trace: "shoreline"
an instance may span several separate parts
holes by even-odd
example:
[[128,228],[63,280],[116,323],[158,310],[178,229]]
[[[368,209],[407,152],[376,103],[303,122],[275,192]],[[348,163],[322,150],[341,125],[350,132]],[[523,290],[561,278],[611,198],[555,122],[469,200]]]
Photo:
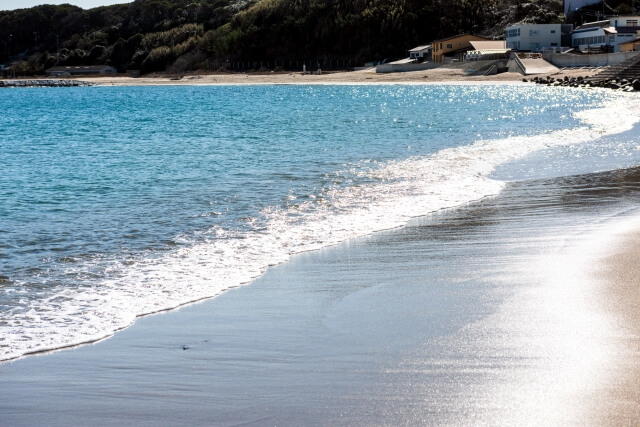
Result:
[[[461,67],[441,67],[429,70],[391,73],[376,73],[375,69],[358,71],[327,72],[320,75],[295,72],[273,72],[265,73],[259,72],[237,73],[197,73],[174,76],[170,75],[154,74],[140,77],[120,76],[84,76],[59,78],[44,78],[51,81],[62,80],[76,82],[85,82],[95,86],[154,86],[189,85],[193,86],[226,85],[315,84],[418,84],[443,83],[476,84],[530,84],[533,77],[560,79],[578,77],[589,77],[599,71],[599,68],[587,68],[565,69],[553,73],[530,75],[526,76],[519,73],[509,72],[488,76],[476,76],[470,75]],[[31,78],[27,79],[13,79],[12,81],[27,81],[44,80],[41,78]]]
[[[563,327],[564,316],[578,315],[572,325],[580,325],[582,314],[620,309],[620,300],[597,298],[600,291],[617,293],[618,269],[625,265],[630,290],[637,284],[638,234],[606,233],[609,245],[596,245],[596,255],[607,249],[597,263],[604,280],[556,294],[555,283],[531,282],[515,289],[499,281],[485,280],[483,274],[538,274],[529,263],[536,239],[524,244],[515,255],[510,244],[539,236],[538,231],[573,224],[569,216],[544,213],[551,207],[561,214],[567,201],[588,208],[590,202],[560,195],[550,206],[537,206],[546,190],[543,184],[519,183],[502,195],[418,219],[404,227],[295,256],[244,287],[235,288],[215,298],[161,314],[137,319],[135,324],[110,339],[72,349],[23,358],[0,366],[0,410],[11,425],[28,425],[46,418],[51,425],[104,422],[107,426],[135,420],[168,425],[201,424],[231,425],[250,424],[364,425],[402,420],[406,423],[455,424],[496,421],[615,425],[637,419],[639,404],[636,376],[639,354],[629,347],[607,364],[608,359],[596,359],[583,365],[596,371],[581,371],[581,345],[594,344],[596,350],[614,351],[621,343],[637,343],[637,330],[624,328],[628,336],[605,336],[583,324],[584,330],[567,329],[558,337],[574,338],[574,331],[583,339],[564,343],[545,333]],[[586,236],[569,230],[565,237],[550,237],[546,253],[557,247],[580,252]],[[593,186],[628,187],[637,177],[622,183],[603,173]],[[485,393],[475,394],[486,381],[496,381]],[[632,316],[638,316],[638,302],[629,300]],[[528,201],[521,199],[533,189],[539,195]],[[599,223],[597,216],[581,229],[586,230]],[[469,397],[466,406],[458,408],[456,400]],[[558,297],[568,302],[555,312]],[[508,225],[511,220],[522,221],[523,228]],[[584,189],[579,181],[573,191],[580,193]],[[439,376],[447,368],[453,377]],[[616,208],[604,217],[614,219]],[[605,376],[590,380],[589,373]],[[459,344],[464,358],[455,354]],[[496,337],[485,343],[485,334]],[[459,278],[450,283],[451,272]],[[537,216],[528,220],[532,208]],[[442,289],[437,278],[446,280]],[[579,383],[562,382],[578,378]],[[468,277],[464,269],[475,271]]]

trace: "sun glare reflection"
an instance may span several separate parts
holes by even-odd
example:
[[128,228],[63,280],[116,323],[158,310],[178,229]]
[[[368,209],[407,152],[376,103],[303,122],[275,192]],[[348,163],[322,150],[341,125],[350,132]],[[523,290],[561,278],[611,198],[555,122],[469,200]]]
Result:
[[598,406],[607,389],[615,367],[614,361],[624,349],[620,348],[619,333],[614,313],[608,312],[601,300],[601,285],[594,275],[594,268],[611,248],[611,238],[625,227],[617,226],[617,231],[609,227],[586,236],[569,236],[556,240],[558,247],[546,249],[544,254],[524,263],[530,266],[521,270],[528,272],[529,277],[513,277],[511,281],[531,283],[503,305],[500,311],[473,328],[479,329],[480,335],[493,342],[490,346],[503,361],[505,369],[498,370],[497,375],[506,377],[494,382],[493,390],[487,390],[493,401],[506,403],[498,424],[505,425],[539,424],[558,425],[593,419],[604,410]]

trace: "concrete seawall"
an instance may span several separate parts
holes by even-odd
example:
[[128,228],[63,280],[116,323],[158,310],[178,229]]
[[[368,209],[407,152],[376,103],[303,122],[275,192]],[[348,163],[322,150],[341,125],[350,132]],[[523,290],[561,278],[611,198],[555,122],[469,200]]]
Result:
[[557,67],[563,68],[566,67],[591,67],[614,66],[638,54],[638,52],[621,52],[617,53],[607,53],[587,55],[575,55],[552,53],[544,53],[542,57]]
[[409,63],[395,64],[391,63],[383,64],[376,66],[376,73],[388,73],[401,72],[422,71],[439,67],[442,64],[434,64],[430,62],[425,62],[421,63]]

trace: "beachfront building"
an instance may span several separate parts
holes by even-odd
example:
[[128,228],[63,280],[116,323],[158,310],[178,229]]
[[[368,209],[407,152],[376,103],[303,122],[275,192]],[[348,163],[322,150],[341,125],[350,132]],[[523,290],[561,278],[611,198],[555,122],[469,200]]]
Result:
[[432,57],[434,63],[443,63],[447,62],[460,61],[464,60],[465,53],[473,49],[473,46],[471,45],[471,41],[488,41],[489,39],[471,34],[462,34],[442,39],[433,41],[432,46]]
[[610,52],[620,52],[622,44],[629,42],[637,38],[640,33],[640,17],[636,16],[619,16],[605,20],[588,23],[578,27],[573,31],[572,38],[572,46],[583,52],[595,51]]
[[96,65],[94,66],[57,66],[47,69],[46,72],[47,76],[63,77],[83,75],[117,75],[117,69],[107,65]]
[[424,46],[419,46],[409,50],[409,54],[411,59],[417,62],[429,61],[432,57],[432,45],[422,45]]
[[513,50],[533,52],[539,52],[550,49],[558,49],[571,46],[571,36],[573,28],[572,24],[517,24],[506,27],[506,47]]

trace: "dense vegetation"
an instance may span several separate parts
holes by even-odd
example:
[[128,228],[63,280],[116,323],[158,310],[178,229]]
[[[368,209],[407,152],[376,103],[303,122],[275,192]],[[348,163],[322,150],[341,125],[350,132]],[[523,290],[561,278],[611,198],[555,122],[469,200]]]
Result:
[[[44,5],[28,9],[0,12],[0,63],[10,62],[18,75],[39,74],[53,65],[82,65],[109,64],[121,71],[136,69],[146,73],[157,71],[180,73],[185,71],[215,69],[228,66],[247,68],[300,67],[303,62],[312,66],[321,63],[324,68],[360,65],[365,61],[403,57],[408,48],[442,37],[467,32],[492,36],[502,36],[506,25],[522,21],[541,23],[559,22],[563,21],[562,0],[337,0],[137,0],[131,3],[84,10],[70,5]],[[630,1],[608,0],[607,4],[613,7],[629,8]]]

